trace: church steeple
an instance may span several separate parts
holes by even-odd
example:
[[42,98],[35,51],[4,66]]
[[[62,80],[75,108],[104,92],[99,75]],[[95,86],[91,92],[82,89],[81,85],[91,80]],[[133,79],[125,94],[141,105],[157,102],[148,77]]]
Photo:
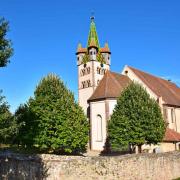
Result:
[[106,72],[110,69],[110,57],[111,53],[108,44],[104,44],[106,45],[104,47],[100,47],[99,41],[94,20],[94,18],[92,15],[90,24],[90,28],[88,36],[87,47],[83,47],[79,42],[78,47],[76,53],[77,57],[78,75],[78,98],[80,106],[82,107],[85,113],[89,118],[89,107],[88,100],[91,96],[93,93]]
[[100,48],[99,40],[98,37],[96,29],[96,26],[94,20],[95,19],[93,15],[91,18],[91,20],[90,29],[88,37],[88,41],[87,45],[88,49],[90,47],[95,47]]

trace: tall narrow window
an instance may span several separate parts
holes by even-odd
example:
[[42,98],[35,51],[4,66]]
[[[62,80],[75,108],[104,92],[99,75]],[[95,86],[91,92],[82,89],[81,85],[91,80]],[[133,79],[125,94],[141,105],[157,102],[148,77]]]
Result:
[[102,119],[101,115],[97,115],[97,120],[96,118],[97,122],[96,121],[97,125],[97,141],[102,142],[103,138],[102,131]]
[[98,66],[97,69],[97,74],[100,74],[100,70]]
[[87,70],[87,74],[90,74],[90,67],[88,67]]
[[97,86],[99,84],[100,80],[97,80]]
[[82,88],[86,88],[86,82],[84,80],[82,83]]
[[87,82],[87,87],[90,87],[91,85],[91,83],[89,79]]
[[174,116],[175,118],[174,113],[174,109],[171,109],[171,122],[174,123]]
[[165,122],[168,123],[168,117],[167,110],[164,106],[163,110],[163,114]]

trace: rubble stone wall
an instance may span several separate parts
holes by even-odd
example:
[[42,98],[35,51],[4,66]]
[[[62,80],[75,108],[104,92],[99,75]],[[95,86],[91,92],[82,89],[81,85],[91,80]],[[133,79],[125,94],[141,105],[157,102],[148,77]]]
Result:
[[154,180],[171,180],[180,177],[180,152],[170,152],[172,153],[150,154],[134,155],[112,156],[93,157],[73,156],[67,156],[45,155],[46,154],[41,155],[27,156],[18,154],[8,153],[0,153],[0,179],[7,180],[7,179],[28,180],[37,180],[41,179],[54,180],[90,180],[94,179],[99,180],[127,180],[125,179],[134,180],[134,179],[141,180],[147,179]]

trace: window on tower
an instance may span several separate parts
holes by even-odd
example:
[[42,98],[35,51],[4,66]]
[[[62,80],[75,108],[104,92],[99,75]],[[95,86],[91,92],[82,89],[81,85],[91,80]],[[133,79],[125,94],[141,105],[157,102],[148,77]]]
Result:
[[84,80],[82,83],[82,88],[86,88],[86,82]]
[[90,67],[89,67],[86,69],[88,75],[89,73],[90,75]]
[[97,86],[99,84],[100,80],[97,80]]
[[87,87],[90,87],[91,85],[91,83],[89,79],[87,82]]

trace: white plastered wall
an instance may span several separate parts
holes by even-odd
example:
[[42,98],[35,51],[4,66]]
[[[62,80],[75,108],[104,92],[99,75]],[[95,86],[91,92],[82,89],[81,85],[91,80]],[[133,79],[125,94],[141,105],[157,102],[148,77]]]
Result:
[[[83,74],[81,73],[84,68],[84,64],[79,65],[78,68],[78,90],[79,104],[83,109],[85,113],[86,114],[87,114],[87,110],[88,106],[89,106],[87,101],[92,95],[98,85],[98,81],[100,81],[104,76],[104,74],[98,74],[97,71],[97,67],[104,69],[105,70],[109,70],[110,66],[105,64],[104,63],[103,67],[100,66],[102,65],[98,62],[94,60],[86,63],[86,68],[90,67],[90,73],[85,75],[81,75]],[[91,84],[91,86],[89,87],[83,88],[81,83],[88,80],[90,80]],[[91,57],[94,58],[95,60],[95,57]],[[93,54],[92,56],[94,56]]]
[[109,105],[109,115],[111,116],[115,107],[117,103],[117,100],[107,100],[107,101]]
[[173,107],[166,107],[167,114],[168,128],[173,129],[175,132],[177,130],[176,121],[176,113],[173,120],[172,119],[171,110],[173,109],[175,113],[175,111]]
[[175,108],[176,124],[177,124],[177,132],[179,132],[180,134],[180,108]]
[[[90,105],[90,114],[91,122],[90,120],[91,132],[91,150],[102,151],[104,149],[104,145],[106,141],[106,118],[105,105],[105,101],[98,101],[96,102],[91,102]],[[102,118],[102,139],[100,142],[97,137],[98,136],[98,132],[99,130],[97,126],[97,117],[100,115]]]
[[[127,75],[131,80],[138,83],[144,87],[149,94],[152,99],[153,97],[156,101],[158,98],[158,97],[145,83],[137,76],[136,75],[128,66],[125,66],[122,72],[123,75]],[[125,73],[127,70],[128,73],[127,74]]]
[[[117,100],[113,99],[115,100],[111,99],[113,100],[107,100],[92,102],[90,104],[91,113],[90,117],[91,127],[91,150],[102,151],[104,148],[107,136],[107,120],[109,120],[110,115],[112,115],[114,108],[117,102]],[[102,118],[102,141],[98,141],[97,138],[97,132],[99,131],[97,125],[97,117],[99,114]],[[109,117],[106,116],[109,115]]]

